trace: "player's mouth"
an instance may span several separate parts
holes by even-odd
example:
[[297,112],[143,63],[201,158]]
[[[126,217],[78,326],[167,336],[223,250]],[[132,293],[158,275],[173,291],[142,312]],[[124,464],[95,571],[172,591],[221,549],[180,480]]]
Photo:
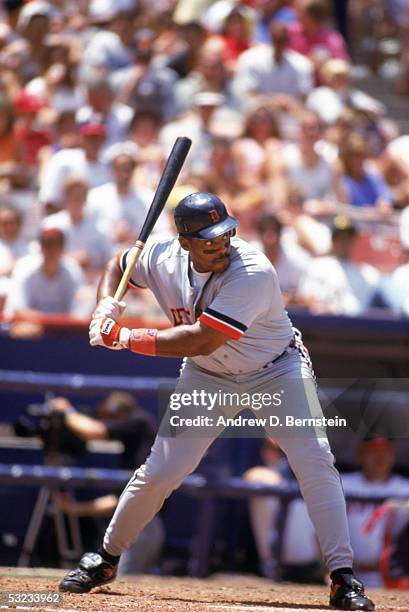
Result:
[[213,260],[213,263],[218,266],[216,267],[222,267],[220,266],[226,267],[229,265],[230,261],[230,253],[228,253],[224,255],[217,258]]

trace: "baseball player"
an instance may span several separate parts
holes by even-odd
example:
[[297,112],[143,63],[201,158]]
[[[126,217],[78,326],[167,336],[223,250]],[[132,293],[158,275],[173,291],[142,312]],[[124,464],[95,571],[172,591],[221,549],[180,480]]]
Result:
[[[306,418],[322,414],[316,393],[310,360],[297,332],[293,328],[284,307],[275,270],[265,256],[235,235],[237,220],[229,216],[222,201],[213,194],[199,192],[184,197],[175,208],[175,223],[180,236],[166,241],[153,241],[146,246],[131,277],[130,285],[151,289],[173,326],[164,330],[127,328],[118,323],[126,305],[112,298],[126,266],[129,249],[109,262],[99,284],[98,303],[90,325],[90,344],[116,350],[125,350],[151,356],[185,357],[175,390],[233,393],[238,391],[250,394],[269,392],[285,379],[295,384],[287,385],[288,397],[275,411],[282,417],[286,406],[295,417]],[[120,554],[133,543],[141,530],[160,509],[164,501],[197,466],[206,450],[220,432],[218,428],[205,428],[199,437],[186,428],[176,436],[157,435],[147,461],[134,474],[125,488],[106,532],[103,544],[97,553],[84,553],[78,567],[66,575],[60,584],[60,590],[81,593],[114,580]],[[343,610],[374,610],[374,603],[365,595],[363,585],[354,577],[344,498],[338,472],[325,434],[317,435],[314,429],[309,437],[282,435],[273,427],[266,432],[276,438],[297,478],[318,538],[324,560],[332,579],[330,606]],[[240,405],[218,407],[229,417],[233,417],[244,408]]]

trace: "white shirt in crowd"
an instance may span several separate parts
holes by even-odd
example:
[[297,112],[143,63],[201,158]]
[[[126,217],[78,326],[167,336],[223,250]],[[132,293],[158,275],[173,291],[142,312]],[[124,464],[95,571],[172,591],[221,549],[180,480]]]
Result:
[[284,146],[282,152],[286,176],[290,184],[301,191],[306,199],[324,199],[332,196],[334,192],[334,184],[335,176],[333,166],[317,151],[319,156],[314,166],[305,166],[302,160],[300,151],[297,145],[291,143]]
[[11,287],[5,305],[5,317],[10,317],[17,311],[24,309],[34,309],[46,313],[63,314],[73,314],[75,310],[75,301],[76,293],[84,283],[84,277],[80,266],[74,261],[67,257],[62,259],[58,273],[52,278],[45,276],[42,270],[43,257],[40,253],[36,255],[28,255],[22,258],[16,263],[11,279]]
[[108,166],[104,161],[90,162],[86,159],[84,150],[81,148],[75,148],[71,149],[63,149],[57,152],[52,156],[47,165],[41,178],[39,197],[40,203],[54,202],[52,203],[62,204],[64,183],[71,178],[76,178],[85,180],[92,187],[96,187],[105,183],[111,179],[111,175]]
[[[280,288],[283,293],[293,293],[298,291],[302,279],[305,274],[308,264],[310,260],[310,256],[302,249],[295,245],[284,242],[281,237],[278,257],[273,264],[279,280]],[[263,251],[263,244],[257,240],[252,243],[257,248]]]
[[113,253],[113,242],[96,226],[94,218],[86,214],[82,221],[74,224],[68,211],[64,210],[55,214],[45,217],[41,225],[42,228],[59,228],[64,232],[65,238],[65,252],[68,254],[79,251],[86,251],[89,256],[91,265],[97,269],[104,266]]
[[276,94],[286,94],[298,99],[308,94],[313,87],[313,64],[305,57],[290,49],[285,50],[282,61],[278,64],[275,60],[272,46],[263,44],[247,50],[240,56],[237,65],[236,74],[233,84],[234,92],[238,100],[243,100],[249,92],[267,95]]
[[[110,182],[90,190],[88,196],[86,210],[89,215],[93,216],[100,230],[108,237],[113,237],[117,224],[122,221],[126,222],[137,235],[141,230],[154,194],[151,190],[144,187],[140,187],[136,189],[132,187],[126,196],[120,195],[114,182]],[[169,236],[170,231],[165,215],[161,215],[155,227],[155,232]]]
[[390,276],[386,276],[382,279],[381,288],[381,294],[388,307],[392,309],[396,314],[409,316],[409,263],[400,266],[393,271]]
[[380,276],[378,271],[372,266],[368,264],[360,264],[346,260],[342,261],[332,255],[311,259],[300,289],[302,294],[306,296],[313,296],[326,306],[329,313],[353,316],[361,314],[369,307],[375,295],[378,285]]
[[[357,576],[364,581],[366,586],[374,588],[383,586],[380,574],[378,570],[359,572],[359,566],[369,566],[378,564],[384,542],[385,516],[375,523],[368,532],[365,528],[376,509],[376,504],[357,502],[347,502],[347,510],[351,543],[354,553],[354,563],[357,568]],[[351,494],[362,495],[369,494],[390,497],[397,495],[409,495],[409,480],[398,475],[391,475],[387,481],[379,482],[371,482],[367,480],[362,472],[341,474],[343,487],[346,495]]]
[[103,30],[99,30],[91,38],[82,55],[81,73],[86,75],[86,71],[92,68],[100,68],[104,69],[108,72],[120,69],[132,65],[134,57],[134,51],[131,47],[126,47],[122,42],[120,38],[115,32]]

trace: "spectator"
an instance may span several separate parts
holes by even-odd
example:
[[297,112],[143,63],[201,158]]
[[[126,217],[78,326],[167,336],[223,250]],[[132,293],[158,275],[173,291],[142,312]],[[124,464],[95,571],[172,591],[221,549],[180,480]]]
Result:
[[138,162],[133,179],[134,184],[155,190],[159,181],[165,161],[165,157],[162,149],[159,143],[159,135],[162,123],[160,115],[153,111],[140,111],[136,110],[129,128],[129,138],[138,146]]
[[17,118],[14,131],[21,153],[21,160],[29,166],[33,167],[37,166],[39,159],[39,152],[41,148],[51,143],[51,135],[49,129],[39,121],[39,111],[44,108],[45,104],[40,97],[30,93],[23,89],[14,100],[14,108]]
[[106,131],[99,116],[93,116],[89,123],[80,126],[81,146],[70,149],[63,149],[55,153],[44,168],[41,178],[39,197],[46,213],[58,212],[62,208],[63,192],[63,187],[66,180],[70,178],[82,178],[93,188],[108,182],[110,177],[108,167],[101,155],[101,151],[105,138]]
[[341,35],[337,32],[324,26],[329,16],[329,0],[297,0],[296,6],[298,17],[298,22],[289,25],[289,46],[294,50],[309,58],[318,72],[324,62],[330,58],[337,58],[348,60],[348,54],[345,43]]
[[38,96],[58,114],[64,111],[77,110],[84,102],[84,97],[82,92],[76,81],[75,69],[74,44],[62,35],[52,34],[48,34],[44,41],[44,46],[41,70],[37,76],[28,82],[25,89],[31,94]]
[[29,178],[25,164],[22,161],[22,152],[20,143],[15,132],[15,125],[16,119],[13,107],[8,97],[4,94],[0,94],[0,179],[4,179],[8,180],[11,187],[19,187],[26,186]]
[[380,291],[382,299],[391,310],[398,315],[409,316],[409,207],[407,207],[401,212],[400,225],[400,237],[403,250],[403,254],[404,262],[400,265],[389,275],[383,277],[381,284]]
[[368,148],[367,144],[363,138],[356,134],[351,134],[351,136],[340,146],[339,157],[342,169],[341,182],[341,191],[340,200],[355,207],[374,207],[378,208],[380,212],[389,212],[392,204],[390,191],[385,180],[378,170],[370,162]]
[[27,82],[39,74],[43,61],[44,41],[50,30],[50,24],[55,12],[53,5],[48,2],[41,0],[33,0],[22,7],[18,17],[17,28],[23,39],[24,46],[22,48],[25,58],[22,67],[24,82]]
[[187,21],[189,22],[179,24],[177,30],[175,48],[159,59],[170,69],[171,69],[182,79],[186,77],[194,68],[197,62],[200,50],[205,40],[205,30],[198,21]]
[[232,92],[231,79],[223,63],[223,46],[211,40],[204,44],[199,54],[197,63],[194,68],[185,78],[178,81],[175,86],[176,105],[179,113],[193,109],[196,94],[203,92],[210,92],[217,93],[223,96],[223,104],[229,107],[235,107],[236,103]]
[[235,142],[233,146],[234,157],[236,161],[238,178],[242,187],[247,187],[270,180],[275,182],[272,188],[275,198],[279,197],[276,192],[281,188],[278,184],[280,178],[278,170],[281,166],[280,161],[282,146],[280,140],[280,133],[277,116],[267,105],[255,103],[254,107],[250,108],[246,115],[242,137]]
[[[274,555],[274,545],[277,538],[278,521],[280,506],[279,499],[274,497],[256,497],[250,497],[249,504],[250,519],[259,557],[261,574],[266,577],[273,578],[277,562]],[[269,438],[264,438],[260,452],[263,465],[252,467],[244,473],[243,478],[250,483],[260,483],[273,486],[282,484],[284,479],[279,466],[283,461],[281,450],[275,441]]]
[[[115,71],[132,65],[134,53],[133,44],[134,31],[133,26],[133,19],[136,5],[134,0],[129,0],[119,3],[113,0],[104,1],[98,0],[92,0],[89,4],[89,20],[99,26],[84,49],[80,71],[81,78],[87,78],[88,73],[96,70],[101,70],[107,75]],[[129,10],[120,10],[124,8]]]
[[20,210],[11,205],[4,204],[0,208],[0,275],[9,275],[11,272],[18,258],[25,256],[28,251],[27,242],[21,236],[22,222],[23,218]]
[[[392,473],[395,460],[395,446],[392,440],[376,435],[362,441],[359,448],[359,462],[361,466],[361,471],[341,474],[342,482],[346,495],[357,495],[390,496],[406,494],[409,496],[409,480]],[[347,501],[347,510],[351,543],[354,553],[354,570],[358,578],[365,581],[368,586],[374,588],[383,586],[379,565],[381,555],[384,545],[384,537],[386,514],[371,527],[373,517],[379,504]]]
[[278,217],[272,214],[266,214],[259,218],[257,224],[257,231],[261,245],[262,250],[274,267],[277,273],[284,299],[287,304],[295,305],[299,303],[299,298],[298,294],[300,285],[307,268],[309,257],[301,252],[301,250],[287,250],[285,243],[281,242],[281,237],[283,226]]
[[[301,191],[295,187],[290,187],[287,191],[283,207],[279,211],[280,219],[284,225],[282,236],[282,242],[287,252],[300,253],[299,259],[309,259],[309,256],[316,256],[327,254],[331,247],[331,232],[327,225],[309,213],[310,202],[305,201]],[[315,209],[316,204],[314,201],[311,206]]]
[[[277,547],[278,533],[283,531],[282,538],[281,560],[282,564],[280,578],[288,581],[303,582],[322,581],[322,572],[320,568],[320,558],[314,528],[307,512],[305,502],[301,499],[296,499],[289,504],[284,527],[282,523],[283,517],[280,513],[281,506],[279,498],[267,496],[250,497],[249,505],[251,525],[255,539],[260,561],[260,573],[267,578],[277,579]],[[262,465],[251,468],[244,475],[244,479],[251,483],[270,486],[285,484],[291,480],[290,471],[284,459],[278,446],[274,440],[266,438],[263,442],[261,449]]]
[[42,228],[58,228],[65,234],[65,252],[83,268],[88,269],[101,270],[113,253],[113,245],[108,238],[96,225],[91,215],[85,213],[85,206],[89,187],[85,181],[73,178],[66,181],[63,190],[63,211],[47,216],[42,223]]
[[379,274],[375,268],[368,264],[359,264],[352,261],[352,250],[358,235],[358,229],[343,216],[339,216],[334,219],[332,234],[332,250],[329,255],[315,258],[311,260],[300,290],[304,297],[311,300],[311,308],[314,312],[337,314],[351,316],[358,316],[365,312],[371,306],[376,294],[379,280]]
[[[146,458],[154,439],[154,427],[151,419],[138,404],[130,393],[116,391],[109,394],[97,407],[96,418],[77,411],[65,397],[53,398],[50,403],[53,410],[63,415],[66,427],[82,440],[118,440],[123,444],[124,450],[120,457],[121,469],[129,470],[141,465]],[[120,575],[150,572],[158,559],[164,542],[164,529],[160,517],[156,516],[143,530],[134,545],[123,555],[119,568]],[[77,501],[68,494],[58,493],[53,497],[59,508],[69,515],[99,517],[110,517],[115,509],[118,501],[118,495],[114,493],[86,501]]]
[[285,24],[273,22],[270,27],[271,39],[270,43],[256,46],[243,53],[238,60],[235,79],[233,85],[235,95],[242,106],[248,96],[263,95],[283,94],[300,100],[309,93],[313,85],[313,74],[312,65],[309,60],[297,52],[289,48],[289,40],[288,29]]
[[362,91],[353,88],[351,82],[351,65],[343,59],[333,58],[325,61],[320,69],[321,85],[313,89],[308,96],[306,102],[306,107],[318,114],[323,122],[327,124],[334,124],[341,116],[343,111],[347,108],[362,112],[365,110],[379,116],[385,114],[386,110],[385,105]]
[[164,152],[169,153],[177,136],[188,136],[192,141],[192,146],[182,172],[182,176],[184,177],[191,173],[201,175],[205,175],[209,168],[212,145],[215,136],[212,130],[212,125],[225,100],[222,94],[211,91],[205,91],[197,93],[194,97],[193,101],[195,108],[191,111],[183,115],[178,119],[163,126],[159,137],[159,141]]
[[248,14],[248,10],[245,6],[236,5],[231,8],[220,24],[219,36],[222,43],[222,55],[223,63],[228,69],[230,73],[234,72],[237,61],[241,54],[249,48],[250,42],[252,23],[250,16]]
[[133,116],[133,109],[129,106],[118,101],[107,76],[96,71],[88,73],[84,81],[87,94],[87,103],[80,107],[76,115],[76,119],[79,125],[85,125],[93,120],[93,116],[98,116],[105,129],[105,139],[104,146],[105,148],[116,142],[126,140],[131,120]]
[[122,245],[128,245],[135,241],[143,225],[149,205],[152,200],[153,194],[150,190],[142,187],[136,188],[132,186],[132,180],[137,163],[138,147],[131,142],[113,144],[106,152],[106,159],[114,179],[89,191],[87,203],[87,211],[95,220],[100,230],[117,246]]
[[37,255],[28,255],[19,259],[13,270],[11,287],[5,305],[6,316],[10,318],[19,317],[36,321],[39,315],[46,314],[74,314],[76,305],[75,300],[76,294],[83,283],[84,279],[80,268],[76,262],[63,258],[64,252],[64,235],[62,231],[56,228],[42,230],[39,237],[41,252]]
[[116,72],[111,78],[111,85],[118,93],[119,99],[124,103],[136,109],[154,111],[167,121],[172,119],[177,115],[174,88],[177,78],[175,71],[154,61],[154,33],[147,29],[141,29],[136,36],[136,46],[133,65]]
[[334,165],[321,152],[321,140],[323,133],[322,125],[318,116],[310,111],[304,111],[300,118],[298,143],[290,143],[283,147],[282,162],[282,169],[283,177],[292,188],[297,188],[303,195],[304,199],[321,201],[338,199],[341,194]]
[[274,21],[286,24],[294,23],[297,19],[297,14],[293,7],[293,0],[257,0],[257,17],[253,37],[253,41],[256,43],[268,43],[270,38],[270,29],[271,25]]

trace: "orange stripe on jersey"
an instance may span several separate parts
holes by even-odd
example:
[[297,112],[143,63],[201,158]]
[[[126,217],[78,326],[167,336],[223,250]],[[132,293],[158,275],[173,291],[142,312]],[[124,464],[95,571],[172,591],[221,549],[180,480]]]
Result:
[[229,325],[223,322],[218,319],[211,317],[205,312],[201,314],[198,320],[205,325],[223,333],[235,340],[239,340],[243,334]]

